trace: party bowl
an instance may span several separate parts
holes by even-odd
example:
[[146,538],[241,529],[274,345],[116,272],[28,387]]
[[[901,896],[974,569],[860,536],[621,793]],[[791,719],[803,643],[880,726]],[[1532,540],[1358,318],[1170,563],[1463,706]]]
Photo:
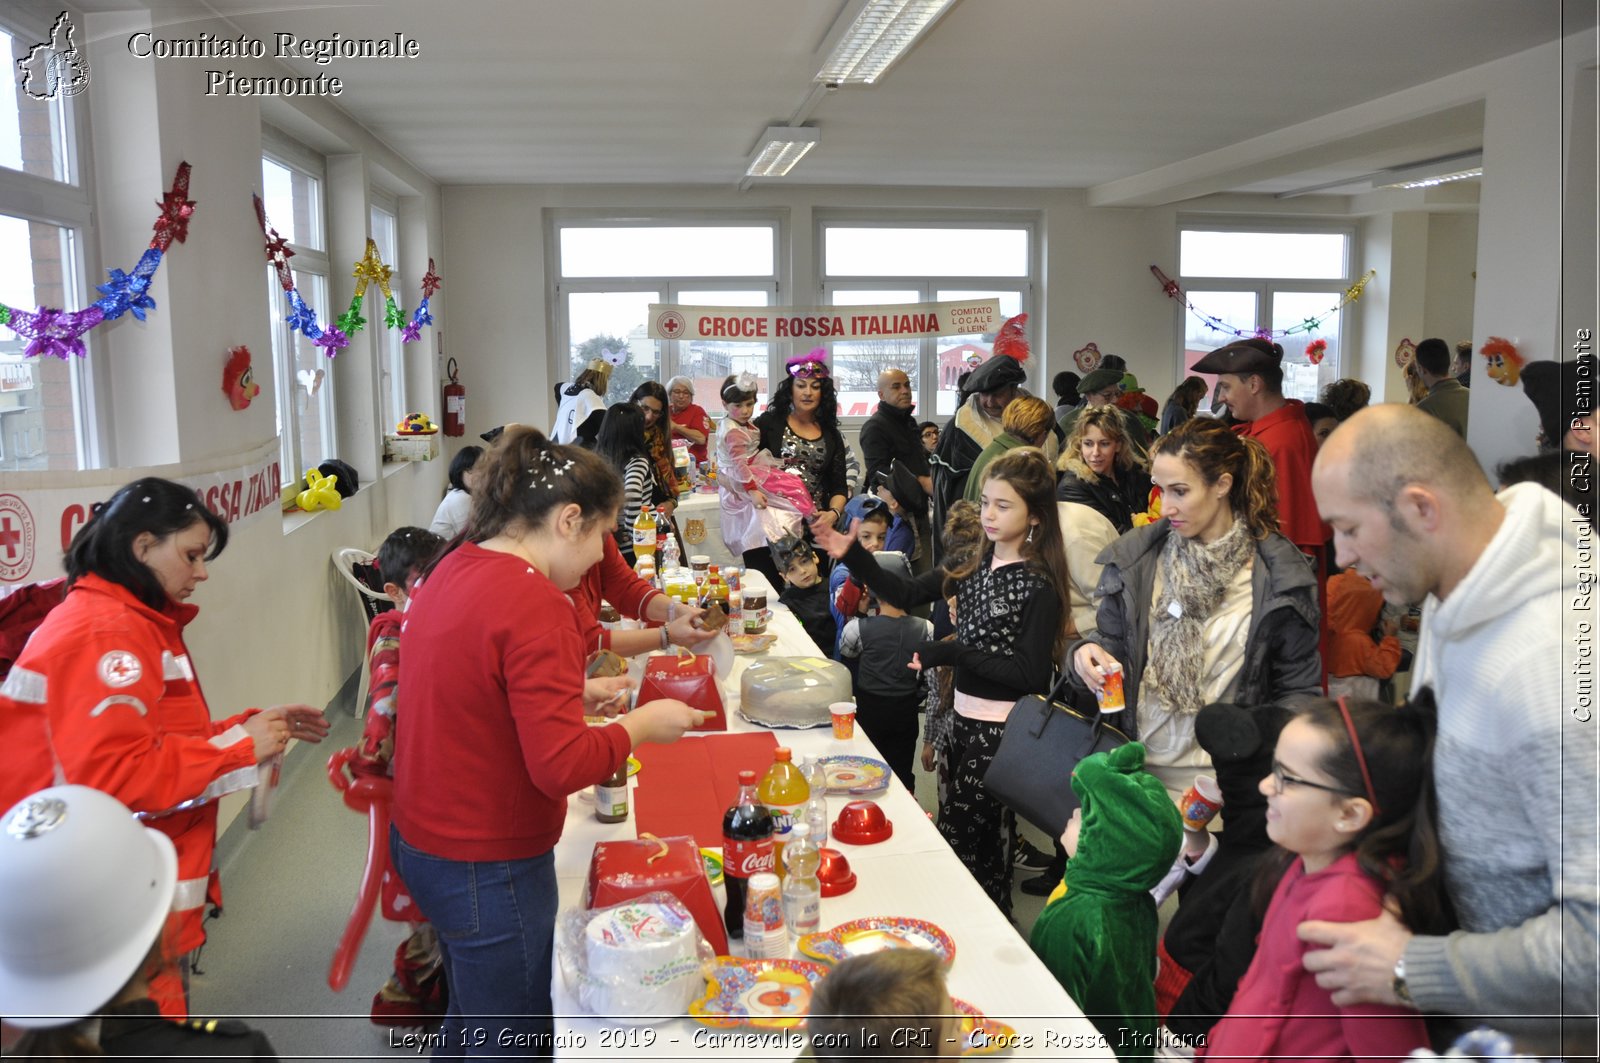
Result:
[[825,847],[820,850],[821,862],[818,869],[817,876],[821,884],[821,894],[825,897],[837,896],[848,892],[854,888],[857,882],[857,877],[843,853],[833,848]]
[[844,806],[832,827],[832,835],[836,840],[851,844],[865,845],[884,841],[892,835],[892,824],[878,805],[871,801],[853,801]]

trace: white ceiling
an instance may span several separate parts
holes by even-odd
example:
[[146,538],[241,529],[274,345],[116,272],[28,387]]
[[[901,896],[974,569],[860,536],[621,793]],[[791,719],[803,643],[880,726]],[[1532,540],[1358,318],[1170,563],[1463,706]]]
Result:
[[[821,142],[786,180],[802,184],[1090,188],[1144,174],[1541,44],[1578,27],[1562,23],[1562,0],[961,0],[876,88],[843,88],[820,100],[809,115]],[[811,90],[817,49],[843,0],[401,0],[338,4],[293,0],[266,6],[246,0],[208,0],[244,33],[270,40],[272,35],[381,37],[402,31],[421,43],[418,61],[337,59],[326,68],[295,59],[299,73],[336,73],[346,86],[335,103],[439,183],[619,183],[736,185],[759,132],[789,119]],[[1278,193],[1481,146],[1482,107],[1458,106],[1299,152],[1232,183],[1231,189]],[[1594,22],[1594,4],[1566,4]]]

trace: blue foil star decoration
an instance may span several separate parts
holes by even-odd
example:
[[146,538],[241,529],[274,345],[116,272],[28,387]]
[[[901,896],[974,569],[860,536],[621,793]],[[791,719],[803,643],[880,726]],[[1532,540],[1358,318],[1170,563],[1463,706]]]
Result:
[[315,311],[307,305],[296,289],[291,289],[286,293],[290,303],[291,311],[284,319],[292,329],[300,332],[310,339],[315,340],[323,334],[318,324]]

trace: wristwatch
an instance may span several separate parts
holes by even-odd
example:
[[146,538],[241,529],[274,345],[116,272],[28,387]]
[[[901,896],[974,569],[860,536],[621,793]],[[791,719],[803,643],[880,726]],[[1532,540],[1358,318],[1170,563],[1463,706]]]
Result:
[[1393,970],[1392,991],[1402,1005],[1411,1008],[1416,1008],[1415,1002],[1410,992],[1406,979],[1404,959],[1403,955],[1396,963]]

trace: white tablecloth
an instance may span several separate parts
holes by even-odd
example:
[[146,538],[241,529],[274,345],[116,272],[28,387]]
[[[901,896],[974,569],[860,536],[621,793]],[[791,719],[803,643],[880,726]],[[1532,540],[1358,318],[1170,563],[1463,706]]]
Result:
[[[1067,1059],[1115,1059],[1103,1039],[962,865],[912,795],[892,777],[889,790],[877,800],[894,827],[891,839],[865,847],[830,840],[826,843],[844,853],[859,880],[852,892],[822,900],[823,928],[870,915],[910,916],[931,921],[949,933],[958,950],[947,980],[952,994],[1016,1029],[1021,1043],[1011,1047],[1010,1056]],[[644,1047],[640,1033],[631,1040],[616,1040],[622,1024],[585,1015],[562,983],[558,964],[553,989],[559,1058],[648,1059],[791,1059],[797,1054],[791,1043],[762,1046],[716,1039],[728,1033],[757,1033],[747,1028],[712,1030],[686,1018],[653,1026],[654,1043]],[[582,906],[591,851],[596,841],[633,839],[634,820],[619,824],[601,824],[594,818],[592,803],[572,798],[562,838],[555,851],[562,911]],[[858,728],[853,741],[836,741],[828,727],[774,731],[780,743],[807,757],[841,753],[878,757],[876,750]],[[769,629],[779,638],[767,655],[818,655],[796,619],[779,605]],[[762,730],[737,716],[739,676],[752,657],[740,656],[722,691],[732,731]],[[829,796],[830,822],[848,798]],[[751,573],[752,583],[762,585],[759,574]]]
[[[721,513],[719,495],[714,492],[707,493],[695,492],[682,498],[674,513],[680,533],[685,536],[685,545],[689,554],[703,554],[711,557],[711,563],[721,566],[743,566],[742,558],[729,553],[722,539],[720,525]],[[704,527],[704,540],[697,544],[689,542],[690,521],[699,521]]]

